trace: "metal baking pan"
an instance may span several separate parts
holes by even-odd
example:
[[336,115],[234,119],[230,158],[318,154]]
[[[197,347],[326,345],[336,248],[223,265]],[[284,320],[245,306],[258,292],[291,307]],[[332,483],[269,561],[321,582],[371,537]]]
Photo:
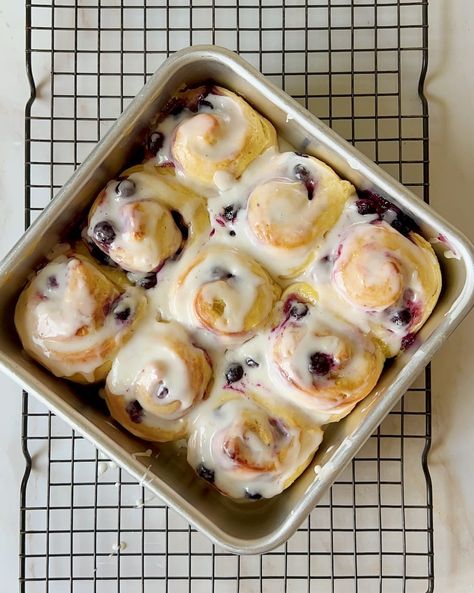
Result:
[[[3,370],[138,480],[145,478],[148,488],[221,547],[234,553],[264,553],[288,539],[318,502],[344,468],[404,393],[443,342],[472,307],[474,299],[474,248],[462,235],[424,203],[235,54],[226,50],[210,46],[196,46],[177,53],[162,65],[106,135],[0,265],[0,309],[4,317],[0,330],[0,364]],[[309,468],[290,488],[275,498],[251,504],[233,501],[222,496],[194,476],[183,455],[176,455],[176,450],[168,445],[158,446],[160,454],[149,459],[135,458],[132,453],[145,450],[149,445],[114,426],[103,409],[82,393],[79,387],[55,377],[25,356],[13,325],[13,313],[18,295],[32,270],[38,266],[69,225],[87,209],[102,186],[125,167],[150,121],[180,86],[210,79],[240,94],[273,123],[282,137],[299,150],[313,154],[330,164],[342,177],[350,180],[360,189],[370,189],[398,205],[419,224],[426,238],[443,236],[456,258],[445,258],[446,242],[435,245],[442,267],[444,284],[440,300],[415,345],[396,359],[393,365],[384,372],[376,389],[343,420],[327,429],[323,444]],[[316,465],[323,467],[317,475],[313,469]]]

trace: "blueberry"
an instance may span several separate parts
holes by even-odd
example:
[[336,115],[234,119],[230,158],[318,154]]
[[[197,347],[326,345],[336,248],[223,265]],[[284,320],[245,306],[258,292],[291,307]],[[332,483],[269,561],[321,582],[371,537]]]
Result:
[[196,473],[202,478],[212,484],[214,483],[215,477],[215,471],[208,468],[202,463],[201,463],[197,466],[196,471]]
[[290,310],[290,316],[298,320],[306,316],[309,310],[307,305],[303,303],[297,302],[292,305],[292,306]]
[[233,205],[228,205],[222,209],[221,214],[225,220],[230,221],[228,222],[233,222],[236,220],[239,209],[237,206]]
[[247,357],[245,361],[246,365],[252,368],[256,368],[260,366],[259,363],[250,357]]
[[323,376],[328,374],[334,364],[334,360],[332,356],[325,353],[317,352],[310,356],[310,360],[309,362],[308,369],[311,374],[316,375]]
[[396,218],[391,222],[391,226],[396,230],[403,235],[408,237],[411,231],[416,230],[417,226],[411,218],[404,214],[400,212]]
[[166,387],[162,381],[161,380],[157,386],[155,394],[157,399],[162,399],[166,398],[169,394],[169,389]]
[[94,236],[97,241],[102,244],[107,246],[112,244],[116,237],[116,234],[113,226],[109,222],[105,221],[101,221],[96,224],[93,231]]
[[356,206],[359,214],[363,215],[374,214],[377,212],[377,209],[374,202],[372,200],[366,199],[360,199],[356,201]]
[[118,311],[116,310],[114,313],[114,318],[118,321],[126,321],[129,317],[131,313],[131,311],[130,307],[125,307],[125,308]]
[[234,277],[232,273],[229,272],[223,268],[217,266],[211,269],[211,279],[214,280],[220,280],[225,279],[223,280],[229,279]]
[[131,179],[127,178],[128,179],[122,179],[117,185],[115,189],[116,194],[122,198],[126,198],[131,197],[135,193],[136,189],[135,183]]
[[116,266],[115,262],[106,254],[102,250],[98,248],[96,244],[91,241],[87,240],[86,243],[90,253],[93,257],[101,263],[111,266]]
[[258,500],[262,499],[262,495],[260,493],[256,492],[250,492],[247,488],[245,491],[245,498],[249,499],[250,500]]
[[56,276],[52,275],[47,278],[47,287],[51,289],[53,288],[57,288],[59,285]]
[[203,91],[199,93],[194,95],[188,103],[187,107],[191,112],[195,113],[202,107],[207,107],[214,110],[214,107],[210,101],[206,100],[206,98],[209,94],[211,92],[210,88],[205,87]]
[[302,182],[305,186],[307,190],[308,196],[308,200],[312,200],[313,198],[315,186],[315,182],[307,168],[300,164],[297,164],[294,169],[294,174],[295,178]]
[[185,222],[183,217],[180,212],[173,210],[172,209],[171,214],[174,222],[177,227],[181,233],[183,240],[187,240],[189,233],[188,227]]
[[171,103],[169,107],[169,113],[174,116],[178,116],[184,109],[185,108],[185,104],[183,100],[182,99],[174,98]]
[[391,322],[398,326],[404,326],[409,324],[412,319],[412,315],[410,311],[410,310],[406,308],[396,312],[391,318]]
[[151,153],[156,154],[157,154],[160,149],[162,148],[164,141],[164,135],[160,132],[152,132],[148,139],[148,148]]
[[295,178],[305,183],[309,178],[310,180],[310,173],[307,168],[300,164],[297,164],[294,169],[294,174]]
[[157,282],[157,274],[155,273],[151,273],[144,276],[137,281],[136,284],[141,287],[145,289],[150,289],[156,286]]
[[131,421],[135,423],[141,423],[143,419],[143,409],[140,403],[136,400],[135,400],[127,404],[126,409]]
[[198,107],[207,107],[211,109],[214,109],[214,107],[211,102],[203,98],[200,98],[198,102]]
[[238,363],[234,363],[229,366],[225,374],[226,379],[228,384],[236,382],[242,379],[244,373],[242,365]]
[[236,232],[234,230],[230,230],[232,231],[229,231],[229,235],[232,237],[235,237],[236,236]]

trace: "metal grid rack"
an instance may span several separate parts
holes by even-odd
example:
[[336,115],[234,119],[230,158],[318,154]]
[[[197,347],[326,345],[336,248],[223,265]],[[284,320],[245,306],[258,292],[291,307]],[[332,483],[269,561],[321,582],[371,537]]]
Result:
[[[427,201],[428,197],[428,110],[423,88],[427,65],[427,0],[176,0],[35,0],[26,2],[26,63],[32,93],[26,108],[25,225],[29,225],[157,67],[171,53],[190,44],[214,43],[236,50],[289,93]],[[196,593],[419,593],[433,590],[432,493],[427,458],[431,440],[430,373],[428,369],[377,431],[307,521],[287,544],[264,556],[235,557],[216,548],[157,499],[149,500],[142,487],[119,469],[110,466],[92,446],[24,393],[22,427],[26,470],[21,489],[21,530],[20,575],[21,590],[28,593],[133,593],[137,592]]]

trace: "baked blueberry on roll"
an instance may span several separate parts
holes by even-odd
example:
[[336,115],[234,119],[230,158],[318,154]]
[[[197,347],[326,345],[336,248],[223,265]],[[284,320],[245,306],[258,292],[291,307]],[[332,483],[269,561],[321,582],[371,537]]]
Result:
[[144,309],[146,299],[133,288],[124,290],[104,276],[91,262],[79,255],[61,256],[49,263],[37,273],[21,294],[15,310],[15,324],[24,348],[35,359],[57,376],[81,383],[91,383],[104,379],[120,346],[131,336]]
[[283,305],[281,322],[272,332],[270,360],[276,372],[271,375],[279,387],[286,386],[286,394],[292,401],[332,420],[337,419],[347,414],[356,404],[370,393],[375,386],[383,368],[384,358],[382,351],[377,342],[353,325],[335,316],[319,306],[311,288],[303,284],[287,288]]
[[271,123],[254,110],[246,101],[234,93],[221,87],[213,86],[187,90],[175,97],[167,108],[167,116],[158,125],[156,130],[151,134],[149,144],[152,152],[156,151],[155,157],[158,162],[172,162],[181,176],[189,182],[196,182],[205,186],[220,186],[227,177],[231,179],[239,178],[248,165],[259,155],[269,147],[277,145],[276,133]]
[[269,402],[252,397],[244,397],[233,394],[224,394],[204,403],[195,422],[188,444],[188,462],[200,477],[213,485],[221,492],[236,499],[256,500],[275,496],[291,485],[309,464],[322,439],[322,429],[310,425],[300,412],[273,402]]
[[173,298],[175,313],[179,320],[192,327],[200,327],[222,336],[244,336],[250,334],[266,322],[281,291],[263,267],[243,252],[223,246],[215,245],[203,249],[189,264],[183,274],[179,277]]
[[94,244],[124,270],[135,273],[149,273],[157,271],[169,257],[174,256],[191,233],[191,238],[206,227],[208,220],[204,200],[176,181],[173,169],[137,166],[124,172],[120,177],[109,182],[96,199],[91,209],[89,216],[87,235]]
[[[355,317],[365,322],[384,343],[387,355],[393,356],[425,322],[436,304],[441,288],[441,276],[439,263],[430,244],[416,232],[410,231],[406,237],[384,220],[375,220],[370,223],[353,224],[343,231],[334,250],[328,280],[340,301],[342,309],[350,307]],[[336,302],[331,294],[325,292],[328,302]],[[325,290],[323,284],[320,288],[322,294]]]
[[193,344],[185,329],[176,322],[161,322],[145,319],[136,335],[121,349],[114,361],[106,382],[106,400],[112,416],[131,433],[146,440],[160,442],[175,440],[186,435],[189,414],[205,395],[212,373],[208,357],[204,351]]

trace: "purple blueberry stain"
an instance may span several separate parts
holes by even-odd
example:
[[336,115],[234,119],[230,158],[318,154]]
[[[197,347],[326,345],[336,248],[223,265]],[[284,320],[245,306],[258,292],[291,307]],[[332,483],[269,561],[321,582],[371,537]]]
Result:
[[143,418],[143,409],[140,403],[136,400],[135,400],[127,404],[126,409],[131,421],[138,424],[142,422]]
[[287,426],[283,423],[281,419],[273,417],[270,417],[268,421],[271,427],[274,428],[281,438],[282,437],[288,437],[288,431]]
[[48,288],[50,289],[54,289],[59,287],[59,284],[57,280],[56,276],[52,275],[48,277],[46,283]]
[[310,374],[320,376],[326,376],[330,372],[334,365],[334,359],[330,354],[319,352],[317,352],[310,355],[308,366],[308,370]]
[[392,226],[395,230],[408,237],[411,232],[419,230],[416,223],[398,207],[382,197],[369,190],[358,191],[358,198],[355,203],[359,214],[363,216],[368,215],[377,215],[378,220],[383,220]]
[[410,332],[402,338],[401,343],[401,351],[405,351],[412,346],[415,341],[416,337],[416,333]]

